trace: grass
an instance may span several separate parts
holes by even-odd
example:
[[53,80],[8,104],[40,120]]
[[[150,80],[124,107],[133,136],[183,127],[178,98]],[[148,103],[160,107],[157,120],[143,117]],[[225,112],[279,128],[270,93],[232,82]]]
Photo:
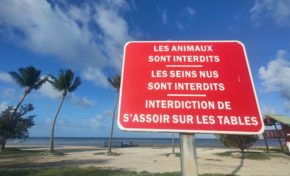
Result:
[[16,148],[6,148],[4,152],[0,152],[0,158],[8,158],[19,157],[17,158],[26,157],[30,157],[42,155],[47,155],[60,156],[64,155],[64,152],[58,151],[48,152],[50,151],[36,150],[23,150]]
[[101,155],[114,156],[120,156],[121,154],[122,153],[112,152],[99,152],[97,153],[92,154],[95,155]]
[[215,155],[220,156],[231,156],[233,152],[234,151],[228,151],[220,153],[215,153]]
[[7,157],[22,157],[31,156],[35,156],[39,155],[39,154],[44,151],[36,150],[22,150],[15,148],[5,148],[7,149],[3,152],[0,152],[0,158]]
[[[28,151],[12,148],[7,148],[4,152],[0,152],[0,168],[6,168],[12,166],[20,166],[26,163],[32,163],[35,158],[40,156],[42,151]],[[0,175],[2,175],[1,173]]]
[[[71,165],[69,167],[62,165],[64,163],[57,163],[53,165],[46,165],[43,167],[40,165],[35,165],[33,162],[36,158],[50,156],[61,156],[65,153],[57,151],[52,153],[47,151],[39,150],[22,150],[14,148],[7,148],[5,152],[0,153],[0,175],[3,176],[179,176],[181,172],[163,173],[158,173],[138,172],[123,170],[114,170],[98,168],[95,167],[79,168],[76,166]],[[201,174],[201,176],[227,176],[222,174]],[[99,152],[94,155],[108,155],[108,152]],[[117,156],[121,153],[112,153],[113,156]],[[175,153],[176,158],[180,156],[179,153]],[[65,167],[57,167],[61,165]]]
[[175,155],[175,157],[180,157],[180,153],[167,153],[162,155],[166,155],[164,156],[169,157],[171,155]]
[[212,161],[223,161],[220,159],[207,159],[205,160]]
[[[267,160],[271,159],[271,155],[262,153],[263,152],[245,152],[244,157],[244,159],[257,160]],[[215,155],[220,156],[227,156],[237,158],[241,158],[242,156],[243,155],[239,152],[233,151],[228,151],[220,153],[215,153]]]
[[272,152],[277,153],[282,153],[286,155],[287,156],[289,156],[290,154],[288,150],[287,146],[283,146],[283,150],[280,149],[282,148],[269,148],[269,152],[267,150],[265,147],[257,147],[254,149],[259,150],[260,150],[268,153],[274,153]]
[[55,151],[49,152],[50,151],[46,151],[39,154],[44,155],[50,155],[57,156],[61,156],[65,155],[64,152],[59,151]]
[[17,167],[21,168],[31,164],[36,158],[50,156],[60,156],[64,155],[64,153],[60,151],[48,152],[49,151],[39,150],[23,150],[15,148],[6,148],[4,152],[0,152],[0,168],[10,168]]
[[[132,171],[116,170],[111,170],[92,167],[84,168],[80,168],[75,167],[71,168],[64,168],[44,169],[23,169],[10,171],[0,170],[0,175],[11,176],[20,176],[18,175],[25,176],[180,176],[180,172],[164,173],[154,173],[156,174],[145,172],[136,172]],[[227,175],[221,174],[202,174],[199,176],[225,176]]]
[[256,160],[267,160],[271,159],[271,156],[269,155],[267,155],[263,153],[259,152],[246,152],[244,156],[245,159]]

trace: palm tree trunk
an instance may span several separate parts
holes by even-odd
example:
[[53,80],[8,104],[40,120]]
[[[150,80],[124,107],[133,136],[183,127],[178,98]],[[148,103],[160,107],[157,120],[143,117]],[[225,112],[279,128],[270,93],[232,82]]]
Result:
[[241,151],[242,157],[241,155],[242,159],[244,159],[245,155],[245,153],[244,149],[241,149]]
[[115,116],[117,105],[119,93],[119,90],[117,89],[115,101],[114,105],[114,109],[112,118],[112,122],[110,136],[109,147],[108,145],[109,149],[108,147],[108,153],[109,153],[113,152],[111,150],[112,146],[112,142],[113,132],[114,128]]
[[1,136],[0,139],[1,148],[0,151],[3,152],[4,152],[6,143],[6,139],[5,136]]
[[62,98],[61,102],[56,112],[53,122],[51,126],[51,131],[50,140],[49,147],[49,151],[52,152],[54,151],[54,131],[56,120],[57,118],[61,108],[65,99],[65,94]]
[[24,94],[21,98],[13,112],[12,117],[14,117],[17,111],[24,100],[27,95],[28,95],[29,91],[25,90],[24,93]]

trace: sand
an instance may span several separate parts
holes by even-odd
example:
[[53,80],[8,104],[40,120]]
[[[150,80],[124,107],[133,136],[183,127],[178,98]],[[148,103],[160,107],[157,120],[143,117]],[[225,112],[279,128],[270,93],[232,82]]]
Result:
[[[171,147],[143,147],[121,148],[114,148],[113,151],[116,155],[110,156],[106,155],[106,149],[102,148],[78,146],[63,146],[55,148],[58,151],[62,151],[66,154],[62,156],[43,155],[34,159],[30,164],[24,167],[72,167],[70,166],[86,167],[90,166],[97,167],[115,169],[123,169],[133,171],[145,171],[154,173],[163,172],[169,172],[180,171],[180,158],[172,154],[171,153]],[[218,156],[214,154],[229,151],[237,151],[233,149],[215,148],[197,148],[198,164],[198,169],[199,173],[219,173],[226,174],[249,175],[259,175],[264,176],[269,175],[290,176],[290,156],[275,153],[276,157],[273,157],[269,160],[253,160],[245,159],[243,160],[238,157],[226,156]],[[25,148],[31,150],[32,146],[28,146]],[[176,148],[176,152],[179,152],[179,148]],[[36,147],[33,148],[35,150],[40,149]]]

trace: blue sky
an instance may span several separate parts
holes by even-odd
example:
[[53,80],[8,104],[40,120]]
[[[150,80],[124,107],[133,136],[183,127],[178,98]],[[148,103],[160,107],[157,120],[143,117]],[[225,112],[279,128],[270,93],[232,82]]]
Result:
[[[217,1],[211,0],[186,0],[182,1],[174,0],[167,1],[159,0],[136,1],[132,0],[73,1],[55,0],[46,1],[32,0],[1,0],[0,7],[0,107],[1,111],[8,105],[15,105],[24,91],[11,78],[6,72],[15,71],[19,68],[32,65],[41,70],[43,75],[51,74],[57,75],[60,69],[72,68],[82,79],[83,84],[73,93],[69,95],[61,111],[57,122],[55,136],[70,137],[74,136],[83,137],[105,137],[109,135],[115,92],[108,82],[106,77],[111,77],[121,72],[123,47],[127,41],[136,40],[239,40],[245,44],[254,81],[262,113],[275,113],[289,115],[290,107],[290,10],[290,0],[270,0],[264,1],[254,0],[238,0],[234,1],[224,0]],[[50,124],[60,100],[59,95],[49,84],[45,84],[42,88],[29,94],[24,103],[33,103],[35,108],[33,113],[37,115],[35,119],[36,124],[30,131],[30,136],[49,136]],[[115,137],[169,137],[170,134],[121,132],[116,126]]]

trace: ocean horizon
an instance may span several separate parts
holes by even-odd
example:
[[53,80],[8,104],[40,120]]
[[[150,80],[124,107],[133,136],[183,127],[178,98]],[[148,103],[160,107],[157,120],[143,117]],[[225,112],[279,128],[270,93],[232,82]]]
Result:
[[[55,137],[55,142],[54,140],[55,145],[64,146],[89,146],[104,147],[108,143],[109,139],[108,137]],[[113,139],[113,143],[123,143],[127,144],[131,143],[135,146],[172,146],[172,138],[125,138],[117,137]],[[30,137],[24,140],[14,139],[8,139],[7,144],[10,145],[38,145],[42,146],[44,145],[48,145],[49,141],[49,137]],[[212,139],[200,138],[196,138],[196,147],[224,147],[222,143],[218,139],[210,138]],[[272,147],[279,146],[279,141],[275,139],[270,139],[272,140],[268,140],[268,145]],[[262,147],[266,145],[263,139],[259,139],[253,146],[260,146]],[[175,138],[174,141],[177,147],[179,144],[179,138]]]

